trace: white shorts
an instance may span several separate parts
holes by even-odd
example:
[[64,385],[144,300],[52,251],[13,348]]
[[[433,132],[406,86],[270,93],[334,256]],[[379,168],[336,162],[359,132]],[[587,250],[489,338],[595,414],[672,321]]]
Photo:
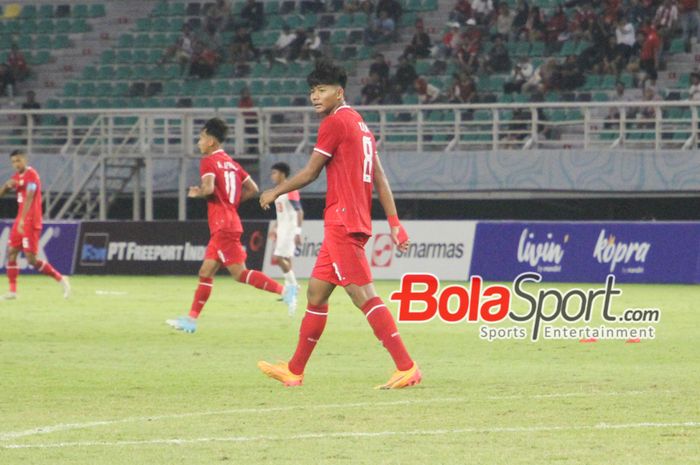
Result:
[[277,237],[273,255],[276,256],[286,258],[292,258],[295,253],[296,246],[294,242],[296,228],[277,228]]

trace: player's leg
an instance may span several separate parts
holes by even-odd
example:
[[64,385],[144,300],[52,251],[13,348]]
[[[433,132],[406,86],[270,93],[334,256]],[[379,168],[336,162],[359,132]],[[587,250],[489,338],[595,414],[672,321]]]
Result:
[[56,281],[62,285],[64,298],[68,298],[71,290],[68,279],[59,272],[47,261],[38,260],[36,256],[39,249],[39,242],[41,231],[39,228],[31,231],[27,231],[25,236],[22,237],[23,244],[22,242],[23,251],[30,265],[34,267],[39,272],[54,279]]
[[[364,245],[369,237],[357,235],[346,235],[342,237],[336,237],[330,251],[338,278],[355,305],[364,313],[375,335],[388,351],[396,366],[397,370],[387,383],[379,387],[386,388],[398,388],[418,384],[422,378],[417,365],[410,357],[400,336],[395,322],[390,312],[382,300],[377,294],[372,281],[371,271],[364,250]],[[338,230],[332,232],[338,235]]]
[[363,312],[376,337],[388,351],[396,366],[396,371],[387,383],[378,387],[384,389],[401,388],[418,384],[421,380],[421,374],[419,369],[408,353],[400,335],[393,317],[381,298],[377,295],[373,283],[362,286],[351,284],[346,285],[345,289],[355,305]]
[[287,229],[289,228],[278,228],[278,235],[277,240],[273,254],[284,274],[285,281],[285,285],[298,286],[298,284],[294,273],[292,269],[291,259],[294,255],[295,248],[294,237],[294,232]]
[[301,324],[298,343],[294,354],[288,363],[281,362],[276,364],[260,361],[257,366],[268,376],[282,382],[286,386],[297,386],[302,384],[305,367],[325,328],[328,312],[328,299],[337,285],[317,278],[312,277],[307,288],[307,297],[308,303],[306,312]]
[[188,333],[194,333],[196,330],[196,321],[209,298],[213,288],[213,279],[221,264],[217,260],[207,257],[205,253],[205,259],[202,264],[199,271],[199,280],[188,316],[182,316],[175,319],[169,319],[165,322],[175,329]]
[[16,298],[17,286],[17,280],[19,273],[19,267],[17,263],[17,259],[20,249],[9,244],[8,249],[8,258],[6,267],[9,284],[9,293],[2,297],[7,300],[11,300]]

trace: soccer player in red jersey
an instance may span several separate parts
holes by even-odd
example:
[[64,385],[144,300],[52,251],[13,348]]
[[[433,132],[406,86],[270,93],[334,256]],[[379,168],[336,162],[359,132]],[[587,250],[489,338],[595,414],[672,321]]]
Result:
[[199,282],[190,310],[189,315],[166,321],[171,327],[192,334],[196,329],[196,321],[200,314],[212,291],[214,276],[223,265],[237,281],[250,285],[262,290],[282,295],[287,307],[296,307],[297,286],[283,286],[259,271],[246,269],[245,262],[247,255],[240,241],[243,230],[237,210],[240,204],[253,197],[259,192],[258,187],[247,172],[223,150],[222,145],[226,139],[228,131],[226,123],[217,117],[207,121],[200,133],[198,147],[203,157],[200,162],[201,185],[189,187],[189,198],[203,198],[207,200],[210,240],[205,253],[204,261],[199,272]]
[[391,226],[391,237],[401,251],[407,250],[409,243],[408,236],[399,221],[391,189],[382,169],[376,149],[375,139],[360,115],[343,101],[347,76],[344,69],[322,59],[307,79],[310,89],[310,99],[316,112],[324,117],[320,125],[317,142],[306,167],[291,178],[262,194],[260,198],[261,207],[267,208],[281,195],[301,188],[314,181],[325,166],[327,177],[326,207],[324,213],[324,238],[307,290],[308,307],[302,322],[296,351],[288,363],[272,364],[262,361],[257,364],[265,374],[289,386],[301,385],[306,364],[325,327],[328,310],[328,300],[337,285],[343,286],[355,305],[362,310],[375,334],[393,358],[397,370],[386,383],[378,387],[384,389],[395,389],[418,384],[421,380],[421,372],[406,350],[390,312],[374,289],[371,273],[363,248],[371,235],[371,208],[373,187],[377,189],[378,197]]
[[16,190],[18,209],[17,217],[12,228],[8,245],[8,251],[7,274],[9,282],[9,293],[4,296],[5,300],[17,299],[17,280],[19,273],[19,267],[17,263],[18,253],[22,251],[30,265],[43,274],[53,278],[63,286],[64,298],[68,298],[70,294],[70,287],[67,277],[62,276],[49,262],[38,259],[40,237],[42,229],[42,214],[41,183],[39,175],[35,169],[29,166],[26,154],[20,150],[15,150],[9,155],[12,165],[16,172],[0,189],[0,198],[9,190]]

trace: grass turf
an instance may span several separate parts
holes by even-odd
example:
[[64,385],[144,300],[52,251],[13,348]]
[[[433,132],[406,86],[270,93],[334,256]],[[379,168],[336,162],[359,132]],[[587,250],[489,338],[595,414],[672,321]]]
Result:
[[[20,278],[21,300],[0,302],[0,454],[1,464],[210,464],[214,463],[337,464],[655,464],[700,463],[700,369],[697,352],[699,287],[620,285],[625,293],[613,307],[661,307],[662,313],[656,340],[633,344],[613,340],[584,345],[573,341],[480,341],[477,325],[463,323],[450,325],[434,320],[427,324],[399,325],[407,346],[422,367],[424,382],[419,387],[397,391],[372,390],[392,373],[392,364],[361,315],[341,289],[332,298],[328,325],[307,369],[304,387],[290,389],[262,376],[255,366],[257,359],[287,359],[296,344],[300,315],[290,321],[276,297],[219,277],[195,335],[176,333],[164,324],[164,319],[186,313],[197,279],[168,277],[73,277],[74,297],[64,302],[59,287],[45,277]],[[378,282],[378,290],[385,299],[398,286],[397,282]]]

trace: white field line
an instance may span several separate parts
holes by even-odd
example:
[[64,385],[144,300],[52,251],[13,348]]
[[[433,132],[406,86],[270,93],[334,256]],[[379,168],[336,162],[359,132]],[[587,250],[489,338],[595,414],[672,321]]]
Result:
[[26,444],[12,444],[0,446],[1,449],[38,449],[84,447],[136,446],[147,445],[178,445],[220,442],[239,443],[263,441],[270,441],[274,442],[319,439],[373,438],[377,437],[412,436],[438,436],[458,434],[507,433],[523,433],[565,431],[592,431],[622,429],[667,428],[693,428],[700,427],[700,422],[695,421],[665,423],[651,422],[616,424],[610,424],[602,423],[593,425],[553,426],[489,427],[473,427],[453,429],[366,432],[360,431],[338,432],[307,433],[285,436],[264,435],[250,436],[208,437],[184,439],[179,438],[143,440],[105,441],[90,441]]
[[[477,400],[472,398],[451,398],[418,399],[412,399],[393,401],[325,404],[318,404],[253,408],[237,408],[221,410],[147,416],[128,417],[120,419],[99,420],[79,423],[67,423],[43,426],[21,431],[0,432],[0,440],[5,441],[26,437],[80,429],[86,429],[110,425],[185,418],[222,415],[253,413],[257,414],[312,409],[332,409],[414,405],[436,403],[457,403]],[[625,396],[645,394],[653,391],[594,392],[579,392],[527,395],[489,396],[487,400],[504,400],[522,398],[530,398],[534,399],[543,398],[572,397]]]

